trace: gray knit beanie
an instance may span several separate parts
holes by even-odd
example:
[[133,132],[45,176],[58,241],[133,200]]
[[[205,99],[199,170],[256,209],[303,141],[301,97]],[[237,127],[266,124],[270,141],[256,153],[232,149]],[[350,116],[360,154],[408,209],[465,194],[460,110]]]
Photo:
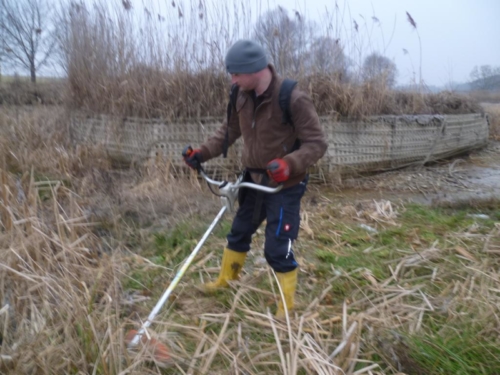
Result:
[[231,46],[226,55],[225,62],[227,71],[231,74],[246,74],[259,72],[266,67],[268,63],[265,51],[258,43],[250,40],[239,40]]

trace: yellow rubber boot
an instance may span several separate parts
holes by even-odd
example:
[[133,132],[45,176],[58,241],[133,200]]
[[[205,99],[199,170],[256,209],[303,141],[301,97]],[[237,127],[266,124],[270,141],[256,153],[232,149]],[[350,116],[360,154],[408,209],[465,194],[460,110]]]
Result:
[[219,276],[216,281],[207,283],[204,285],[204,289],[208,292],[212,292],[218,289],[228,287],[228,281],[238,279],[241,270],[245,261],[247,254],[246,252],[238,252],[225,248],[223,254],[221,268]]
[[[294,306],[294,297],[296,289],[297,282],[298,268],[294,270],[289,272],[283,273],[276,272],[277,277],[284,296],[284,298],[289,315]],[[285,319],[286,315],[283,303],[283,301],[280,296],[280,300],[278,304],[277,311],[275,317],[277,319]]]

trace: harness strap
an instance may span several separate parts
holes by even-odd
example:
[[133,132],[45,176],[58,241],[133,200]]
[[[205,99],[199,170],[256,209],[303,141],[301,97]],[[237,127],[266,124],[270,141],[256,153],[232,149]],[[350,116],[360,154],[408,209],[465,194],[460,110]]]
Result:
[[279,97],[279,104],[282,111],[282,124],[288,124],[293,126],[293,124],[290,107],[291,98],[291,94],[293,90],[297,83],[298,82],[290,79],[284,79],[280,88]]
[[[253,214],[252,219],[252,225],[258,226],[259,222],[261,212],[265,192],[262,191],[256,191],[256,197]],[[256,168],[245,168],[243,173],[246,175],[250,175],[250,173],[253,173],[262,175],[262,179],[260,183],[261,185],[266,186],[268,185],[269,179],[266,169]],[[245,189],[244,187],[240,189]],[[243,194],[242,196],[244,196],[244,192]]]
[[[252,223],[255,226],[259,225],[260,214],[261,214],[264,196],[265,193],[262,191],[257,191],[256,193],[256,197],[254,210],[253,214]],[[269,179],[269,178],[266,172],[262,177],[261,185],[267,186]]]

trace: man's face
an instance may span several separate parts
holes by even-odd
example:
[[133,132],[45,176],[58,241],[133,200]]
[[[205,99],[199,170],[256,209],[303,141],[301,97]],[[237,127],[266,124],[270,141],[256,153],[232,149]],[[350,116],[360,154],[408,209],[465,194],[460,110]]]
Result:
[[236,74],[231,74],[231,80],[232,84],[236,84],[244,91],[249,91],[254,90],[257,86],[257,79],[255,75],[256,74],[242,74],[234,73]]

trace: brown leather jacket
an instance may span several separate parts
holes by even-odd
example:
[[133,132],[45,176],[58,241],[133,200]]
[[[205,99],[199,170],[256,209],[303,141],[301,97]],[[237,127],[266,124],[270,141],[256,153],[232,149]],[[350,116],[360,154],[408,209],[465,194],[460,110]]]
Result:
[[[297,184],[305,178],[307,168],[316,163],[324,154],[327,148],[325,136],[311,98],[305,93],[296,88],[291,92],[290,109],[293,125],[282,124],[282,111],[279,105],[279,95],[282,79],[277,75],[273,66],[269,65],[273,77],[269,87],[262,95],[260,104],[254,109],[254,101],[249,93],[239,90],[236,102],[236,111],[233,109],[229,124],[229,147],[242,135],[244,145],[242,155],[242,163],[246,168],[265,169],[270,161],[276,158],[282,158],[288,163],[290,170],[290,178],[284,184],[285,188]],[[226,119],[218,130],[204,143],[200,146],[203,162],[222,154],[224,141],[228,124]],[[290,152],[297,138],[300,140],[300,149]],[[252,177],[257,180],[253,174]]]

